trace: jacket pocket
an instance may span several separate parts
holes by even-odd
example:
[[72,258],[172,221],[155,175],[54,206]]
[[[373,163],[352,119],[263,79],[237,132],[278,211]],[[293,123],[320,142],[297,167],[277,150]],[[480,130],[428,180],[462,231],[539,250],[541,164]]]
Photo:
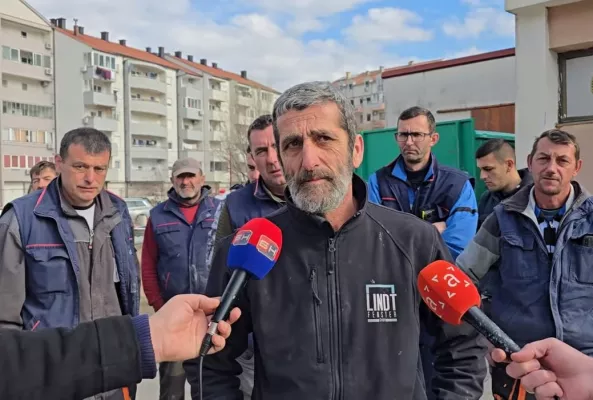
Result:
[[317,271],[313,267],[310,274],[310,280],[312,288],[313,302],[313,312],[314,324],[316,339],[316,345],[317,363],[325,363],[324,356],[322,337],[321,323],[320,308],[322,302],[319,296],[318,287]]
[[584,237],[577,238],[572,238],[569,243],[568,248],[563,251],[568,251],[570,261],[568,264],[572,270],[572,273],[576,282],[583,284],[593,284],[593,268],[591,268],[591,262],[593,259],[593,247],[584,244]]
[[70,263],[68,253],[63,245],[56,245],[54,246],[32,246],[26,248],[26,252],[29,259],[27,263],[27,290],[38,294],[65,293],[69,292],[71,283],[69,277]]
[[[506,259],[514,261],[502,264],[500,270],[501,276],[508,279],[522,281],[535,279],[539,278],[542,272],[547,269],[549,271],[548,265],[541,265],[539,261],[543,258],[538,253],[542,251],[535,242],[536,238],[533,236],[506,235],[501,238],[501,254],[504,254]],[[547,261],[547,254],[545,258]]]

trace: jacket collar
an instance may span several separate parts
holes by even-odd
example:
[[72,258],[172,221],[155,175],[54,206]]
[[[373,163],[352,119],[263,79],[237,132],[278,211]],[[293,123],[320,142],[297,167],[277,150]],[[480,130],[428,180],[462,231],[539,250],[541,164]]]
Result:
[[[518,190],[517,193],[506,199],[501,203],[506,211],[512,211],[524,214],[530,214],[526,211],[529,207],[531,194],[534,184],[532,183],[525,186]],[[591,194],[579,183],[573,180],[571,183],[573,187],[574,195],[574,200],[569,210],[567,210],[567,214],[579,209],[585,201],[591,198]]]
[[[408,182],[407,176],[407,172],[405,166],[405,162],[401,154],[390,164],[391,168],[391,172],[393,176],[405,182]],[[438,163],[436,157],[431,152],[429,162],[430,166],[424,179],[424,181],[432,181],[435,179],[438,172]]]
[[[334,236],[334,231],[330,223],[326,220],[324,216],[311,214],[305,212],[297,207],[293,200],[287,187],[285,190],[286,204],[289,212],[296,222],[302,227],[317,233],[322,233],[330,236]],[[345,223],[341,230],[350,229],[359,223],[361,219],[360,216],[366,212],[367,208],[367,201],[368,191],[367,186],[363,179],[354,173],[352,179],[352,187],[353,195],[357,203],[357,211],[351,219]]]
[[[34,212],[40,215],[50,215],[58,212],[58,208],[64,214],[70,216],[76,216],[77,214],[73,207],[65,200],[61,192],[61,175],[56,179],[52,180],[48,186],[41,192],[35,206]],[[103,189],[95,199],[96,210],[95,211],[95,218],[99,219],[103,217],[111,216],[117,214],[117,209],[111,200],[107,191]]]
[[284,203],[285,200],[271,193],[271,192],[266,186],[264,181],[260,175],[257,181],[251,184],[253,188],[253,194],[257,199],[262,200],[269,200],[273,201],[277,203]]

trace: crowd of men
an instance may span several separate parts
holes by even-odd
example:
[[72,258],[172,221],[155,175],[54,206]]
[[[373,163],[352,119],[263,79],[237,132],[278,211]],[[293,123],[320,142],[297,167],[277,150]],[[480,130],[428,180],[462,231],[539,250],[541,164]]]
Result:
[[[555,129],[539,134],[528,157],[526,169],[517,170],[514,148],[502,139],[489,140],[476,150],[476,162],[487,190],[478,201],[474,191],[475,179],[463,171],[439,163],[431,149],[440,141],[434,114],[416,105],[401,113],[394,140],[400,150],[394,161],[373,173],[366,183],[353,172],[362,162],[364,147],[350,102],[328,82],[307,82],[288,89],[276,101],[272,115],[256,117],[246,133],[248,181],[222,199],[214,196],[198,161],[189,157],[173,163],[168,198],[150,210],[139,264],[134,243],[133,225],[124,200],[103,189],[111,156],[111,144],[105,133],[85,127],[65,133],[54,163],[42,162],[32,168],[30,193],[5,205],[0,220],[0,239],[4,244],[0,259],[0,328],[35,330],[54,327],[72,328],[82,323],[116,315],[138,316],[141,286],[151,307],[157,312],[176,295],[192,293],[220,297],[229,279],[226,257],[233,233],[250,219],[265,216],[282,229],[284,246],[279,260],[265,280],[249,282],[237,301],[242,314],[222,351],[204,358],[202,378],[198,361],[160,363],[160,399],[183,399],[185,382],[190,383],[194,400],[202,390],[206,399],[393,398],[394,392],[407,399],[480,399],[485,377],[490,368],[494,398],[509,400],[536,399],[514,378],[509,377],[502,359],[487,357],[488,343],[468,325],[447,325],[425,307],[414,289],[419,270],[436,259],[456,262],[479,286],[486,314],[520,345],[554,336],[587,355],[593,355],[593,318],[588,311],[593,303],[593,274],[587,266],[593,258],[593,198],[575,179],[582,165],[578,143],[572,134]],[[134,399],[135,385],[99,394],[96,399]],[[373,300],[385,295],[394,300],[379,305]]]

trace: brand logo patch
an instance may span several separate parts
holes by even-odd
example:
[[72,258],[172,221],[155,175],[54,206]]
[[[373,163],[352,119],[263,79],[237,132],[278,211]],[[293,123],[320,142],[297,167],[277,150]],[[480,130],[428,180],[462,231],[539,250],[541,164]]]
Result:
[[397,322],[396,299],[395,285],[391,284],[366,284],[367,321],[372,323],[385,322]]

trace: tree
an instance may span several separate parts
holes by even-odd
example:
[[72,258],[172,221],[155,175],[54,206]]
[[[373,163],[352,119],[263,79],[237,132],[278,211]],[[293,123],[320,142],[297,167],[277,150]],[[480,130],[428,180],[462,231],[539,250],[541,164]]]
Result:
[[248,171],[246,160],[247,155],[246,151],[249,145],[247,137],[247,126],[233,124],[231,129],[227,129],[224,140],[218,153],[218,157],[226,162],[229,169],[230,178],[229,187],[237,183],[243,183],[247,181],[248,177],[247,173]]

